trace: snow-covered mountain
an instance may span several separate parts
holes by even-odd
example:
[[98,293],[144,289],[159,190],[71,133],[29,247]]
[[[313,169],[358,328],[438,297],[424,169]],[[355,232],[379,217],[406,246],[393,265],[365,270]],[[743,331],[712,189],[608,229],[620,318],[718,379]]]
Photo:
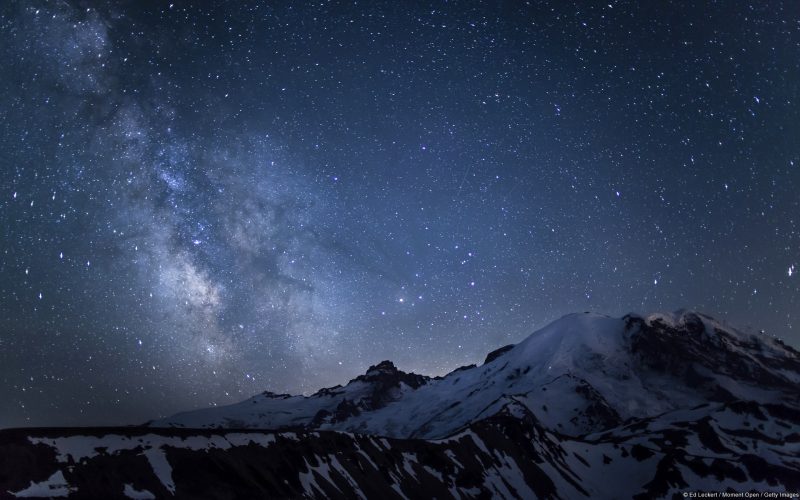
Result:
[[443,377],[434,379],[398,371],[390,361],[383,361],[346,385],[321,390],[310,397],[266,393],[237,404],[183,413],[150,423],[151,427],[306,429],[335,430],[407,438],[437,439],[451,435],[472,422],[492,415],[512,401],[522,404],[546,427],[567,435],[577,436],[612,428],[631,418],[644,418],[713,401],[752,400],[767,403],[799,403],[800,363],[797,352],[772,337],[742,333],[699,313],[679,312],[671,314],[615,318],[589,313],[568,315],[531,335],[521,343],[490,353],[485,364],[461,368]]
[[614,318],[589,313],[568,315],[520,342],[489,354],[482,366],[468,366],[436,379],[402,372],[389,362],[381,362],[344,386],[325,389],[309,397],[266,393],[234,405],[184,413],[137,428],[90,429],[27,429],[0,431],[0,496],[25,496],[239,498],[273,497],[284,498],[667,498],[695,491],[800,492],[800,353],[772,337],[741,332],[697,312]]

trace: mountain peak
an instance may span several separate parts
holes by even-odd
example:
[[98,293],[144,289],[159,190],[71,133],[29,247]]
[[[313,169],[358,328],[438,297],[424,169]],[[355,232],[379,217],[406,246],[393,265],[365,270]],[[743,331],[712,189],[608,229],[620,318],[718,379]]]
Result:
[[396,373],[400,372],[394,364],[389,360],[384,360],[379,363],[375,365],[370,366],[367,371],[366,375],[373,373]]
[[375,365],[370,366],[364,374],[355,378],[351,383],[357,381],[369,383],[384,389],[392,387],[399,388],[401,383],[415,389],[428,382],[429,377],[424,376],[413,373],[408,373],[398,369],[390,360],[384,360]]

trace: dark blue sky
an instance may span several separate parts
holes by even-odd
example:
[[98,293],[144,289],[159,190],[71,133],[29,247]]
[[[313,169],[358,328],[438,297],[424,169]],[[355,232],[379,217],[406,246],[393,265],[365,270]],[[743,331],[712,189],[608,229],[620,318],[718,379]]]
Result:
[[402,369],[437,375],[467,364],[569,312],[591,310],[612,314],[693,308],[800,345],[800,7],[794,2],[578,2],[326,2],[273,5],[257,2],[11,2],[0,7],[0,132],[2,247],[0,260],[0,426],[135,423],[182,409],[234,402],[259,391],[307,392],[346,381],[382,359],[393,359]]

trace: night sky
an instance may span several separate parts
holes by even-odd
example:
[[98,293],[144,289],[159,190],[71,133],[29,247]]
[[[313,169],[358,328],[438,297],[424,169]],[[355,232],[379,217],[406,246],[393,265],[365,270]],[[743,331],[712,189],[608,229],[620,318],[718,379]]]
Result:
[[0,426],[134,424],[180,410],[235,402],[262,391],[305,393],[346,381],[382,359],[391,359],[403,370],[436,375],[482,359],[493,348],[516,341],[566,313],[588,310],[611,314],[697,308],[745,329],[762,330],[800,346],[800,5],[795,2],[467,2],[111,2],[21,1],[4,1],[0,10],[0,402]]

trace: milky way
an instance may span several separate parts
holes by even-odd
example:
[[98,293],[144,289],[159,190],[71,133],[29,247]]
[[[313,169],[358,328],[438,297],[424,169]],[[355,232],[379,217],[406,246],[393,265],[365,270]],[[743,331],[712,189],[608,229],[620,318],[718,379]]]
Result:
[[0,274],[0,426],[137,423],[179,410],[229,403],[263,390],[302,393],[343,382],[383,359],[392,359],[402,369],[437,375],[471,362],[569,312],[591,310],[612,314],[695,308],[800,345],[800,145],[800,14],[795,3],[589,3],[327,2],[278,6],[255,2],[9,2],[0,7],[0,134],[2,244]]

